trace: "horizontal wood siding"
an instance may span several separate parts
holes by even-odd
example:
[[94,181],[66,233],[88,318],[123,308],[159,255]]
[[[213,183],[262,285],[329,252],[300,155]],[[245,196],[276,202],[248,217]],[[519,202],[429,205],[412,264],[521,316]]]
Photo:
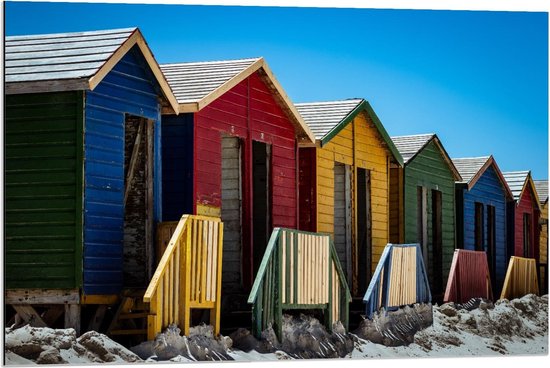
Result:
[[317,223],[316,218],[316,189],[317,185],[316,180],[316,148],[312,147],[307,148],[300,148],[299,153],[299,229],[305,231],[316,232]]
[[[160,106],[158,100],[159,93],[153,77],[136,45],[121,60],[94,90],[86,93],[85,126],[85,175],[84,222],[84,292],[89,295],[96,294],[117,294],[123,286],[123,233],[124,211],[123,199],[124,195],[124,127],[125,113],[153,120],[155,125],[155,135],[160,134],[159,118]],[[154,187],[155,192],[160,188]]]
[[193,214],[193,113],[176,115],[168,115],[162,116],[162,141],[161,145],[162,155],[162,221],[176,221],[180,219],[183,214]]
[[43,288],[54,289],[79,287],[81,282],[82,229],[82,159],[83,99],[81,92],[7,95],[5,101],[5,247],[5,288]]
[[389,199],[389,229],[390,233],[388,241],[394,244],[399,244],[403,242],[401,238],[401,230],[403,214],[402,212],[403,208],[402,198],[403,184],[402,178],[404,169],[395,167],[396,168],[390,168]]
[[388,196],[389,192],[388,173],[388,157],[390,153],[375,127],[374,123],[369,119],[365,113],[360,113],[354,121],[354,125],[356,138],[356,152],[355,163],[356,167],[364,168],[371,171],[371,202],[372,224],[372,255],[371,270],[375,270],[381,255],[385,247],[389,240],[389,205]]
[[542,264],[547,264],[548,254],[547,256],[548,250],[548,201],[542,206],[541,219],[545,222],[541,225],[540,238],[540,249],[539,254],[540,260],[538,261]]
[[[251,191],[252,165],[251,144],[252,140],[271,144],[271,228],[278,227],[297,228],[297,192],[295,132],[292,123],[275,99],[274,95],[256,72],[195,114],[195,131],[194,206],[221,207],[221,180],[222,176],[221,157],[221,137],[223,133],[243,139],[243,260],[248,263],[251,259],[250,248],[252,225],[252,200]],[[251,285],[253,278],[249,271],[250,264],[242,265],[244,272],[244,285]]]
[[[475,202],[483,203],[485,216],[484,223],[486,227],[488,222],[486,205],[495,206],[496,257],[496,281],[497,285],[492,285],[495,289],[498,285],[502,285],[506,272],[507,267],[506,250],[506,193],[498,176],[493,167],[489,167],[477,181],[470,191],[464,189],[463,201],[464,205],[463,209],[464,249],[469,250],[475,250]],[[485,228],[484,235],[484,243],[486,247],[488,243],[488,232]]]
[[[417,243],[417,186],[426,186],[428,190],[436,189],[442,192],[442,260],[443,280],[447,279],[455,247],[455,188],[454,178],[450,169],[433,140],[411,161],[405,167],[404,191],[405,208],[404,227],[405,243]],[[432,277],[431,258],[433,254],[432,240],[432,205],[431,196],[428,192],[427,212],[428,244],[428,263],[426,267],[430,276],[430,282]]]
[[527,187],[520,198],[515,210],[515,223],[514,230],[515,234],[514,251],[514,255],[520,257],[524,257],[523,250],[523,222],[524,214],[531,214],[531,224],[530,239],[531,248],[530,253],[534,256],[538,256],[538,248],[536,254],[534,245],[537,238],[538,224],[537,215],[535,209],[536,208],[535,197],[533,196],[531,187],[528,184]]
[[[357,174],[356,168],[362,168],[370,170],[371,180],[372,245],[372,262],[371,269],[374,270],[385,246],[388,242],[389,232],[388,224],[389,220],[388,194],[389,190],[387,160],[389,153],[374,124],[366,114],[360,112],[353,121],[344,128],[329,142],[321,148],[317,148],[317,231],[334,235],[334,162],[338,162],[352,166],[352,190],[356,192]],[[355,201],[356,195],[352,197],[352,242],[356,241],[357,218]]]

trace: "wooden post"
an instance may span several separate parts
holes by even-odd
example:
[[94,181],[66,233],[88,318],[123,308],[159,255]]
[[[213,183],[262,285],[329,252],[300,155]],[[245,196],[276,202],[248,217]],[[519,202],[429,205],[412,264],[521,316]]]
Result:
[[[185,275],[183,282],[185,289],[183,299],[184,299],[183,322],[183,331],[184,335],[188,336],[190,327],[190,287],[191,289],[190,280],[190,261],[192,256],[191,253],[191,249],[190,245],[192,240],[192,233],[191,229],[195,227],[191,227],[189,223],[187,228],[186,233],[185,262],[186,267],[184,271]],[[192,219],[192,224],[197,220]]]
[[224,223],[220,222],[218,228],[218,241],[217,258],[216,277],[216,281],[215,303],[214,307],[210,312],[210,322],[214,328],[214,334],[217,336],[220,332],[220,324],[221,302],[221,291],[222,269],[223,243],[223,224]]
[[76,332],[77,337],[80,335],[81,321],[81,306],[78,304],[65,304],[65,315],[64,328],[73,328]]

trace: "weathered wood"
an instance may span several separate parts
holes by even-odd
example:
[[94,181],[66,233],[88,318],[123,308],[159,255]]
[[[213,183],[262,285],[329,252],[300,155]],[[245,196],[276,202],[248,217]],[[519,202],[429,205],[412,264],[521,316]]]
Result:
[[[12,306],[15,310],[20,318],[26,323],[33,327],[49,327],[46,323],[31,305],[24,305],[12,304]],[[17,317],[16,320],[17,322]]]
[[345,277],[338,262],[336,253],[328,235],[324,235],[293,230],[276,228],[269,242],[251,292],[248,301],[253,304],[254,333],[257,335],[270,324],[274,327],[276,335],[281,337],[280,324],[283,309],[325,309],[325,322],[328,329],[332,328],[333,322],[340,320],[346,327],[348,322],[347,310],[349,301],[349,290],[345,281]]
[[107,309],[107,305],[99,305],[96,310],[92,318],[89,323],[87,330],[90,330],[99,331],[100,328],[103,322]]
[[138,159],[139,151],[141,144],[141,140],[143,129],[144,129],[145,121],[141,120],[139,123],[138,129],[135,140],[133,146],[127,171],[125,182],[124,201],[124,205],[126,205],[127,200],[131,185],[133,181],[136,164]]
[[81,324],[81,306],[78,304],[65,304],[65,315],[64,328],[73,328],[76,332],[77,336],[81,335],[80,334]]
[[149,285],[145,297],[156,301],[151,303],[151,312],[153,316],[148,318],[148,339],[152,338],[165,327],[172,323],[178,324],[185,335],[189,335],[190,321],[190,309],[195,308],[210,309],[211,323],[214,327],[214,333],[219,335],[219,319],[221,304],[221,282],[223,242],[223,224],[220,220],[202,216],[183,216],[181,220],[173,233],[168,246],[155,272],[153,283]]
[[79,292],[77,289],[71,290],[36,289],[7,289],[5,292],[5,298],[4,300],[5,304],[66,304],[64,303],[72,304],[76,304],[80,302]]
[[146,140],[147,144],[146,155],[146,212],[145,241],[146,266],[147,280],[151,279],[153,272],[153,264],[154,246],[153,242],[154,228],[153,230],[154,222],[154,166],[154,121],[150,120],[145,121],[146,127]]

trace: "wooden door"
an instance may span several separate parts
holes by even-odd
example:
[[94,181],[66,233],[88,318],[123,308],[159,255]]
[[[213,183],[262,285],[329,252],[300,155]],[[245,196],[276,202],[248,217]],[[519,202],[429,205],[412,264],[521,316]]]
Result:
[[153,122],[141,117],[126,115],[125,122],[124,175],[125,179],[124,186],[124,202],[123,278],[125,287],[141,287],[146,286],[152,276],[154,255],[153,244]]
[[357,295],[364,295],[370,281],[372,273],[372,226],[371,203],[371,188],[370,171],[362,168],[357,168],[357,248],[358,282],[355,288]]
[[271,146],[261,142],[253,141],[252,148],[252,156],[253,166],[252,170],[253,178],[253,195],[252,212],[253,216],[252,220],[253,250],[253,278],[254,278],[264,255],[271,232]]
[[335,162],[334,167],[334,243],[337,254],[343,270],[347,278],[348,284],[351,283],[352,277],[351,239],[351,174],[349,166],[342,163]]
[[436,294],[443,292],[442,253],[442,192],[437,190],[432,190],[432,258],[432,276],[434,292]]
[[227,136],[222,136],[221,144],[222,146],[222,154],[221,167],[222,171],[221,182],[222,187],[221,196],[221,218],[224,224],[223,268],[222,281],[224,288],[235,289],[241,285],[241,263],[242,241],[242,164],[241,140],[237,137]]

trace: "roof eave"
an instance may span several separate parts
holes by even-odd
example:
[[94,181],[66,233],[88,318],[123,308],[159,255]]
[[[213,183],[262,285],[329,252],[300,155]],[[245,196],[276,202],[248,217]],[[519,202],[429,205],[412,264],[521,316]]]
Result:
[[11,82],[5,84],[5,94],[8,95],[34,93],[57,92],[83,90],[89,89],[89,82],[88,78],[72,78],[70,79],[40,80],[39,81]]

